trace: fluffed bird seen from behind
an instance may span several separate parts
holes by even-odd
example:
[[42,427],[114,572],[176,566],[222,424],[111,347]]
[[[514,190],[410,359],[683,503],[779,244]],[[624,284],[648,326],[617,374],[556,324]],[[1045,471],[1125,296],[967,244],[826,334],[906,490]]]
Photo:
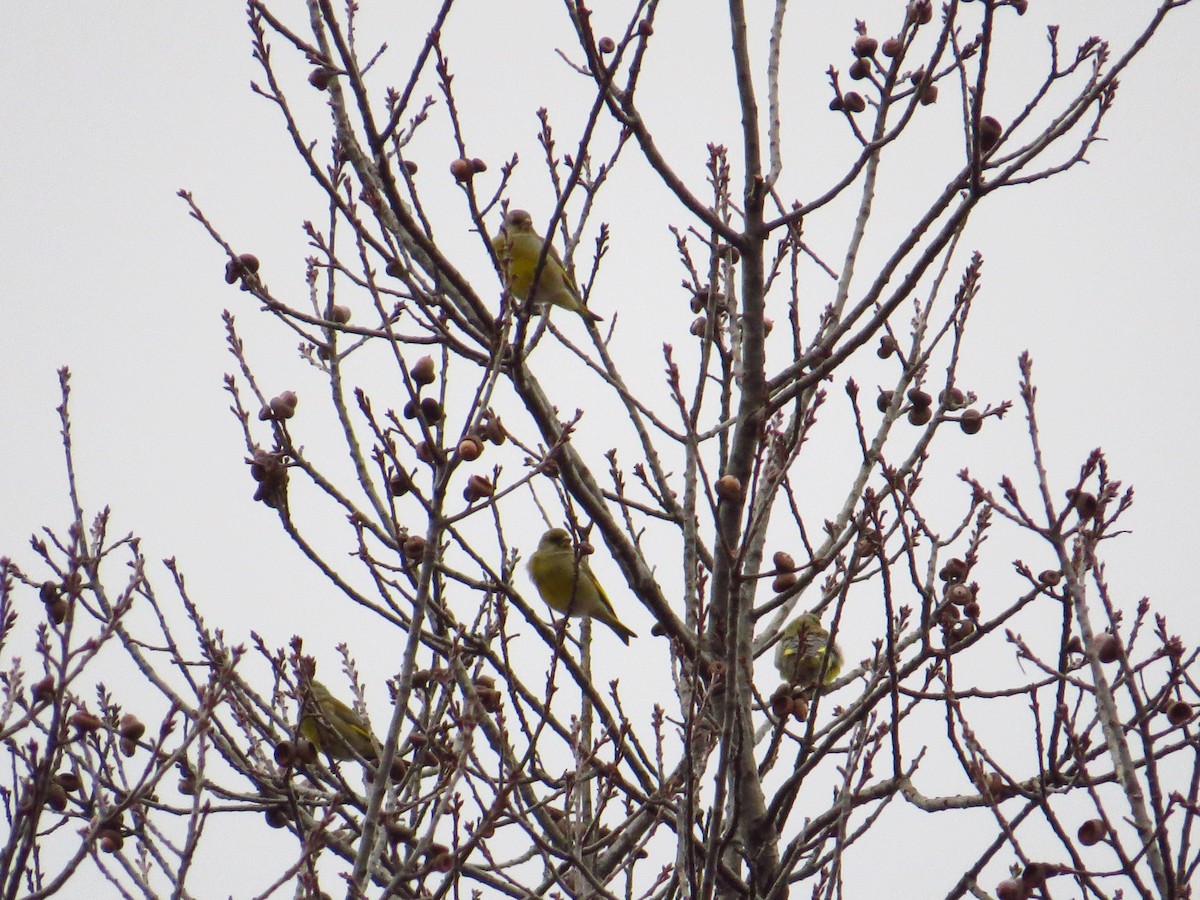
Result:
[[586,558],[577,556],[569,533],[561,528],[552,528],[543,535],[536,551],[529,560],[528,571],[543,600],[554,610],[569,616],[589,616],[602,622],[612,629],[626,646],[636,634],[620,622],[608,597],[591,571]]
[[[506,287],[512,296],[540,307],[547,303],[573,311],[586,320],[601,321],[602,317],[590,311],[582,301],[578,288],[552,245],[547,248],[543,259],[544,240],[534,229],[531,216],[526,210],[510,209],[507,213],[500,233],[492,238],[492,245],[503,272]],[[538,273],[539,261],[542,269]],[[538,281],[534,285],[535,273]]]
[[831,642],[829,632],[822,626],[819,616],[812,612],[805,612],[786,625],[776,646],[775,665],[783,680],[796,687],[805,688],[815,686],[820,678],[822,684],[828,685],[838,678],[843,662],[842,653],[835,643]]

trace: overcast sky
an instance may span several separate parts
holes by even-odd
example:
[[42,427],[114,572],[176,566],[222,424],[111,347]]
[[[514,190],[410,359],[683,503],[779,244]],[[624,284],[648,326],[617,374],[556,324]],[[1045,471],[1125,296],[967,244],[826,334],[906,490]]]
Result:
[[[295,339],[256,317],[252,303],[222,280],[224,258],[174,194],[186,187],[236,248],[258,253],[273,284],[298,291],[307,252],[300,222],[326,216],[271,106],[248,88],[263,76],[250,54],[244,11],[237,3],[77,4],[46,2],[10,8],[0,40],[10,78],[0,100],[0,312],[0,436],[0,551],[32,569],[27,538],[43,524],[62,529],[69,519],[57,417],[57,367],[72,368],[76,463],[86,509],[113,506],[115,530],[140,533],[150,559],[177,556],[211,621],[241,640],[254,628],[279,645],[297,631],[327,659],[337,638],[356,642],[377,685],[396,670],[392,654],[372,654],[369,618],[343,620],[333,593],[280,536],[272,512],[250,500],[253,490],[221,377],[235,365],[225,349],[220,310],[236,311],[273,390],[302,389],[315,376],[295,359]],[[1044,439],[1064,487],[1092,447],[1104,446],[1115,476],[1138,491],[1128,535],[1111,548],[1111,578],[1128,608],[1149,593],[1193,645],[1200,630],[1192,579],[1200,522],[1188,505],[1196,457],[1199,314],[1195,296],[1200,118],[1196,113],[1200,19],[1192,7],[1179,12],[1127,75],[1088,166],[995,199],[967,235],[987,260],[964,372],[987,402],[1016,397],[1016,356],[1026,348],[1036,357]],[[464,3],[444,32],[475,154],[490,160],[490,177],[513,152],[537,160],[535,108],[548,105],[569,147],[578,113],[564,106],[586,93],[551,50],[571,40],[555,3]],[[666,3],[656,31],[649,107],[683,171],[699,185],[706,142],[740,143],[729,103],[727,40],[708,14],[710,4]],[[606,291],[592,302],[603,315],[621,312],[629,345],[649,353],[646,377],[660,379],[662,331],[648,296],[683,304],[669,224],[690,224],[637,165],[605,198],[601,217],[615,225]],[[1031,0],[1027,17],[1003,16],[1015,43],[989,88],[989,109],[1004,122],[1019,110],[1045,63],[1044,25],[1060,21],[1067,53],[1088,33],[1111,37],[1118,53],[1155,3]],[[823,97],[826,66],[848,67],[853,17],[863,17],[882,40],[901,3],[794,4],[789,33],[797,43],[785,70],[799,97]],[[784,139],[793,191],[819,183],[822,166],[853,151],[835,116],[798,113]],[[438,212],[441,229],[471,277],[495,278],[449,181],[447,143],[430,139],[419,175],[450,199]],[[402,79],[405,48],[422,38],[432,3],[404,3],[386,14],[367,0],[363,31],[392,45],[379,78]],[[947,474],[967,465],[993,481],[1001,471],[1028,472],[1019,413],[946,462]],[[540,223],[552,207],[544,183],[528,165],[515,185]],[[303,83],[303,65],[289,88],[319,126],[321,96]],[[922,180],[919,155],[910,174],[884,170],[889,198]],[[652,623],[640,608],[622,618],[643,634]]]

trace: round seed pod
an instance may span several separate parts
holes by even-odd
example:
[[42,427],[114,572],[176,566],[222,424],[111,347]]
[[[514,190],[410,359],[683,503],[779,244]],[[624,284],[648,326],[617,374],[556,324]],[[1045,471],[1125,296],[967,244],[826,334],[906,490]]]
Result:
[[873,57],[879,48],[879,42],[875,39],[866,35],[860,35],[855,41],[853,48],[854,55],[860,58]]
[[420,358],[412,368],[411,373],[413,380],[419,385],[423,386],[431,384],[435,381],[436,375],[436,367],[435,362],[432,357],[427,355]]
[[1095,818],[1086,821],[1078,828],[1078,837],[1081,843],[1087,846],[1092,846],[1103,840],[1107,832],[1104,822],[1101,819]]
[[318,67],[311,72],[308,77],[308,82],[315,88],[321,91],[327,90],[334,75],[334,71],[326,67]]
[[1168,721],[1174,726],[1179,727],[1191,720],[1193,712],[1192,707],[1189,703],[1182,700],[1176,700],[1171,703],[1167,709],[1167,713]]
[[46,675],[33,686],[31,690],[32,701],[36,705],[49,702],[54,699],[55,687],[54,678],[50,675]]
[[615,49],[615,42],[611,37],[605,36],[599,40],[598,45],[599,52],[605,54],[612,53]]
[[776,572],[781,573],[796,571],[796,565],[792,556],[784,551],[776,551],[772,559]]
[[134,741],[138,740],[145,734],[146,726],[135,715],[127,713],[120,720],[118,731],[120,736]]
[[928,393],[918,388],[912,388],[907,391],[907,397],[914,407],[932,407],[932,396]]
[[983,423],[983,416],[977,409],[967,409],[962,414],[959,421],[960,429],[965,433],[969,435],[977,434],[982,429]]
[[856,92],[847,92],[842,99],[842,103],[846,111],[853,113],[858,113],[864,111],[866,107],[866,102],[864,98]]
[[460,459],[469,462],[477,460],[483,451],[484,445],[481,439],[473,435],[467,435],[459,444],[457,450],[457,454]]
[[986,152],[992,149],[998,142],[1003,132],[1003,128],[1000,122],[995,118],[991,116],[983,116],[980,121],[979,126],[980,146],[982,151]]
[[389,491],[392,495],[397,497],[402,496],[410,491],[413,485],[410,476],[403,470],[397,470],[389,480]]
[[907,418],[910,423],[915,426],[923,426],[929,423],[933,417],[933,413],[931,407],[925,406],[912,406],[907,413]]
[[47,786],[46,797],[46,802],[49,807],[55,811],[60,813],[64,811],[67,805],[68,800],[67,793],[63,786],[57,782],[52,782]]
[[296,761],[296,748],[294,743],[290,740],[284,739],[277,743],[274,750],[274,759],[276,763],[282,767],[287,768],[291,767]]
[[91,713],[81,710],[72,714],[69,720],[69,724],[75,728],[78,734],[93,733],[100,729],[103,723],[99,717]]
[[783,572],[776,575],[772,582],[772,590],[776,593],[782,593],[795,585],[798,579],[794,572]]
[[715,492],[720,499],[732,502],[737,500],[741,497],[742,491],[742,486],[740,481],[735,476],[729,475],[725,475],[718,479],[714,487]]
[[1111,633],[1104,633],[1096,638],[1094,646],[1097,656],[1102,663],[1109,664],[1117,661],[1121,654],[1121,643],[1118,637]]

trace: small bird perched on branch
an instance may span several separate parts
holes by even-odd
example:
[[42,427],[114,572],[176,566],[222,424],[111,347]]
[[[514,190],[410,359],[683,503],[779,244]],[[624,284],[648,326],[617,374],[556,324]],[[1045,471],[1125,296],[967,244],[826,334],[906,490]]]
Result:
[[[602,317],[588,310],[581,298],[577,287],[552,245],[548,247],[542,262],[544,241],[534,229],[531,216],[527,211],[514,209],[507,212],[501,231],[491,241],[504,274],[506,287],[513,296],[522,301],[529,301],[538,306],[549,303],[575,312],[587,321],[601,321]],[[534,279],[540,260],[542,264],[535,286]]]
[[577,557],[569,533],[562,528],[552,528],[543,535],[536,551],[529,560],[528,569],[531,579],[545,602],[553,609],[568,616],[588,616],[599,620],[611,628],[626,645],[636,634],[619,621],[609,599],[591,571],[586,558]]
[[782,678],[793,686],[804,688],[815,686],[820,678],[822,684],[827,685],[836,680],[842,668],[843,656],[836,644],[830,641],[830,634],[822,625],[819,617],[815,613],[806,612],[788,624],[783,630],[782,635],[776,647],[775,664]]
[[347,760],[359,757],[369,760],[378,759],[378,743],[362,718],[353,709],[331,695],[326,687],[314,679],[309,682],[308,696],[303,706],[299,727],[300,734],[311,742],[317,750],[326,753],[331,759]]

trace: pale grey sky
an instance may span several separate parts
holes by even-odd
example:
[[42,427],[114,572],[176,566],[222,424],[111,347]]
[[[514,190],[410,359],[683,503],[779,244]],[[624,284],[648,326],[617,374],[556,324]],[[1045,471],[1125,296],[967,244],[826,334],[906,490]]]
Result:
[[[295,388],[306,406],[320,404],[319,379],[295,359],[295,339],[258,319],[252,303],[222,280],[224,259],[174,193],[186,187],[234,247],[258,254],[269,282],[300,299],[306,248],[300,222],[325,216],[271,105],[248,89],[262,74],[251,58],[244,11],[238,4],[75,4],[48,2],[10,8],[1,40],[10,80],[0,99],[0,313],[1,551],[32,569],[27,537],[44,524],[62,529],[68,517],[57,416],[57,367],[72,368],[75,452],[83,500],[90,512],[112,505],[115,532],[136,531],[151,559],[176,556],[208,618],[237,641],[255,629],[276,645],[297,631],[326,660],[336,639],[356,646],[383,711],[383,680],[396,670],[393,653],[374,653],[371,617],[338,607],[335,594],[281,536],[272,512],[256,503],[221,377],[235,365],[225,348],[220,310],[234,310],[272,391]],[[1091,448],[1104,446],[1115,476],[1138,490],[1129,535],[1111,545],[1109,578],[1130,610],[1147,593],[1193,645],[1200,631],[1190,576],[1200,525],[1187,504],[1198,438],[1195,275],[1197,169],[1200,16],[1190,7],[1178,12],[1127,74],[1089,163],[1059,178],[1007,192],[978,215],[965,242],[986,256],[984,291],[976,305],[963,375],[987,402],[1016,397],[1016,356],[1028,348],[1036,360],[1042,432],[1057,478],[1066,486]],[[568,147],[578,115],[566,105],[588,92],[550,50],[571,45],[557,4],[504,2],[453,17],[444,33],[462,97],[469,138],[495,175],[503,158],[517,151],[526,161],[513,194],[543,222],[551,203],[538,169],[535,108],[547,105]],[[688,224],[640,163],[631,159],[603,202],[601,218],[614,223],[614,244],[594,302],[601,313],[621,312],[629,356],[644,355],[647,379],[662,379],[660,314],[649,297],[681,305],[670,224]],[[739,144],[729,99],[727,38],[682,35],[719,19],[720,3],[665,3],[646,95],[680,169],[699,184],[706,141]],[[1110,37],[1118,54],[1155,4],[1032,0],[1026,18],[1004,17],[1020,51],[998,61],[987,108],[1004,122],[1018,111],[1045,61],[1044,24],[1059,21],[1068,53],[1088,33]],[[856,13],[884,38],[901,4],[872,0],[859,4],[793,4],[788,35],[796,43],[784,69],[800,100],[825,96],[824,68],[849,66],[850,30]],[[817,115],[821,101],[792,118],[784,138],[789,190],[803,192],[838,168],[851,146],[833,114]],[[471,277],[495,279],[445,169],[451,157],[442,124],[429,127],[419,175],[446,204],[437,210],[439,227]],[[948,440],[941,450],[947,478],[964,465],[992,484],[1005,471],[1030,484],[1020,410],[973,441]],[[422,37],[431,3],[410,3],[386,13],[367,0],[363,31],[390,43],[375,86],[406,73],[403,48]],[[904,192],[939,163],[943,146],[907,157],[911,172],[883,169],[883,197],[904,208]],[[310,137],[325,142],[319,95],[298,68],[291,92],[309,112]],[[637,608],[622,617],[639,633],[649,633],[649,615]],[[866,654],[867,636],[849,635],[849,655]]]

